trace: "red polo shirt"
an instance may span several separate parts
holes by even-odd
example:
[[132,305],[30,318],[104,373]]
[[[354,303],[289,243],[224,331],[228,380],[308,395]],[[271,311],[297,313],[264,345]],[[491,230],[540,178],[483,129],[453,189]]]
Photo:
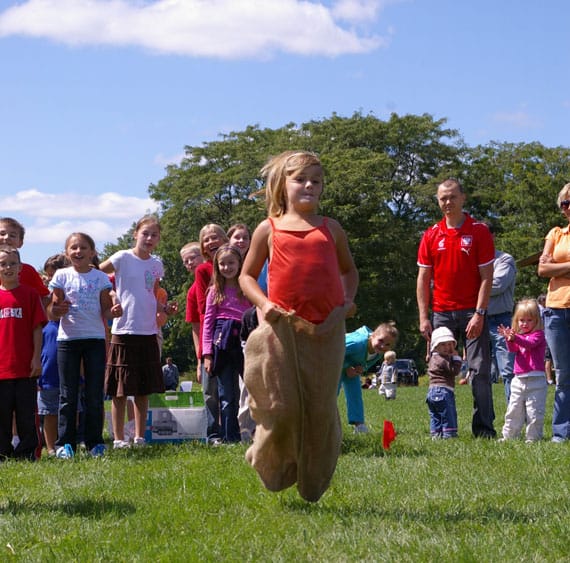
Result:
[[479,267],[493,263],[495,250],[491,234],[486,225],[475,220],[465,212],[465,220],[459,229],[447,227],[445,218],[424,233],[418,250],[418,267],[432,268],[433,289],[432,308],[434,312],[442,312],[475,308],[481,281]]

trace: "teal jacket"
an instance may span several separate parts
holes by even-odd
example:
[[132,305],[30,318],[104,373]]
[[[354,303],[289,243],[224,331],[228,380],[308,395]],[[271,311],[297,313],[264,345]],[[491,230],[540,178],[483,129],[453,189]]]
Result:
[[376,353],[369,357],[368,352],[368,340],[373,331],[365,326],[363,326],[353,332],[347,333],[345,337],[345,356],[343,366],[343,373],[348,367],[357,366],[363,366],[365,372],[379,360],[380,356]]

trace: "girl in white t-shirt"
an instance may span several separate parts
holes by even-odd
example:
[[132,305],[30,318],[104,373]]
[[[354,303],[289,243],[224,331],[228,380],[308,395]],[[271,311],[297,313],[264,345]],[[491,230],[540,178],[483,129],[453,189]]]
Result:
[[136,224],[134,234],[135,245],[133,249],[118,251],[101,264],[101,269],[108,274],[114,273],[117,298],[122,307],[122,317],[114,319],[105,376],[106,394],[112,396],[112,419],[114,438],[114,448],[129,447],[130,443],[125,440],[124,428],[127,397],[134,395],[135,434],[133,445],[140,446],[145,444],[144,438],[148,405],[148,394],[164,392],[164,388],[157,336],[157,312],[172,314],[177,311],[176,303],[160,304],[156,297],[160,280],[164,274],[163,265],[160,259],[152,254],[160,240],[160,226],[157,218],[151,214],[140,219]]
[[110,293],[112,285],[107,275],[96,268],[97,258],[94,240],[86,233],[73,233],[66,239],[65,252],[72,266],[57,270],[49,284],[52,291],[51,306],[52,315],[61,316],[57,337],[58,347],[57,355],[60,384],[60,393],[58,419],[58,438],[56,442],[56,456],[64,458],[73,457],[77,442],[77,416],[81,368],[83,368],[85,393],[85,444],[93,456],[103,455],[104,449],[102,433],[104,416],[103,392],[105,357],[106,352],[104,319],[119,317],[122,312],[120,304],[113,305]]

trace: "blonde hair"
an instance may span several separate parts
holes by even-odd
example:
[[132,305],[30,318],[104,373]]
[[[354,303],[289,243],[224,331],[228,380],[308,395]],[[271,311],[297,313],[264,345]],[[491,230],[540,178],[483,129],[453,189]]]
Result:
[[566,183],[562,188],[558,194],[557,199],[557,206],[560,207],[561,202],[567,199],[569,199],[570,191],[570,183]]
[[286,151],[273,157],[265,164],[261,170],[261,175],[266,181],[266,204],[269,217],[278,217],[286,213],[287,209],[287,203],[285,189],[285,179],[297,171],[315,165],[323,167],[317,155],[311,152],[305,151]]
[[[214,256],[213,261],[213,270],[212,279],[209,291],[213,291],[213,300],[215,304],[221,304],[225,298],[225,291],[226,279],[221,273],[219,269],[219,260],[228,255],[234,255],[238,260],[239,267],[236,276],[236,280],[241,272],[243,261],[242,255],[238,248],[227,243],[226,243],[219,247]],[[245,299],[238,283],[237,290],[237,295],[239,299]]]
[[517,303],[512,320],[512,327],[515,332],[519,334],[519,320],[524,316],[530,317],[531,319],[535,321],[535,325],[534,330],[543,330],[543,324],[537,301],[529,298],[530,299],[523,299]]
[[399,337],[399,332],[394,321],[390,321],[379,324],[372,334],[376,334],[380,332],[385,332],[393,338],[395,343]]
[[389,362],[393,362],[396,358],[396,354],[394,351],[390,350],[384,353],[384,359]]
[[200,254],[201,254],[201,250],[200,243],[198,242],[192,242],[185,244],[180,250],[180,255],[182,258],[184,254],[191,251],[195,251]]
[[207,233],[211,231],[215,232],[223,243],[227,243],[229,239],[228,238],[223,228],[217,224],[211,223],[202,227],[200,231],[199,236],[200,251],[205,260],[209,260],[213,258],[208,251],[206,251],[204,244],[204,239]]

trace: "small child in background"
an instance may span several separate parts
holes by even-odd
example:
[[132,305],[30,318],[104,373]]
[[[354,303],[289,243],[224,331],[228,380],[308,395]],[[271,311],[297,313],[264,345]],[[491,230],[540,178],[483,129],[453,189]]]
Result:
[[516,304],[512,322],[512,328],[499,325],[498,333],[506,338],[508,351],[515,353],[514,370],[514,376],[511,383],[511,392],[502,433],[505,440],[519,437],[526,421],[526,442],[532,442],[540,440],[543,436],[543,431],[547,392],[547,384],[545,374],[544,361],[546,342],[539,308],[535,299],[525,299]]
[[[201,348],[204,318],[206,306],[206,298],[213,274],[213,258],[217,250],[221,245],[229,242],[226,234],[222,227],[216,224],[210,223],[201,228],[199,235],[200,247],[204,262],[197,267],[195,271],[196,299],[200,320],[199,335],[198,358],[202,359],[203,355]],[[202,365],[198,374],[198,382],[202,384],[202,388],[207,415],[207,438],[209,443],[218,443],[221,439],[218,387],[217,382],[209,376]]]
[[[194,279],[187,292],[186,302],[185,321],[191,324],[192,328],[192,337],[197,363],[197,381],[200,381],[201,365],[201,358],[199,353],[200,345],[200,325],[201,317],[198,305],[196,290],[196,280]],[[194,275],[197,268],[204,260],[201,253],[199,242],[189,242],[180,249],[180,255],[184,265],[189,274]]]
[[392,349],[399,335],[394,322],[380,324],[373,332],[369,327],[363,326],[345,336],[345,354],[343,366],[338,388],[338,392],[344,388],[347,407],[348,424],[353,425],[355,433],[365,433],[369,431],[365,423],[361,381],[360,377],[379,360],[380,354]]
[[252,305],[244,296],[238,283],[238,277],[241,271],[242,257],[240,249],[225,243],[217,251],[214,257],[214,266],[212,284],[207,296],[202,339],[203,362],[206,373],[216,379],[220,404],[221,426],[221,440],[226,443],[240,442],[241,436],[238,422],[239,390],[239,379],[243,371],[243,355],[240,336],[242,314]]
[[[25,231],[23,225],[13,218],[8,217],[0,218],[0,244],[5,244],[13,247],[19,249],[23,246]],[[49,297],[50,293],[38,272],[30,265],[22,262],[19,277],[19,283],[35,289],[40,296],[44,306],[49,305]]]
[[398,373],[395,362],[396,362],[396,353],[390,350],[384,353],[384,360],[378,372],[379,390],[379,395],[384,395],[387,400],[396,398],[397,382],[397,377]]
[[[0,312],[0,341],[2,345],[2,352],[0,356],[0,461],[10,457],[14,457],[33,461],[39,458],[41,451],[39,440],[39,426],[37,412],[37,378],[41,373],[42,326],[47,320],[39,295],[35,290],[19,282],[19,276],[22,266],[19,253],[15,245],[1,245],[0,250]],[[12,444],[13,428],[13,415],[15,415],[17,429],[20,441],[14,449]]]
[[454,390],[456,377],[459,373],[462,361],[456,350],[457,341],[449,328],[445,327],[439,327],[433,331],[431,338],[431,354],[428,365],[429,387],[426,399],[430,416],[430,433],[433,440],[444,438],[444,439],[457,437],[458,424]]
[[238,223],[231,226],[226,233],[230,244],[238,248],[244,259],[250,247],[251,238],[248,226],[242,223]]
[[[43,329],[41,356],[42,372],[38,382],[38,413],[43,419],[43,433],[48,456],[55,456],[55,443],[57,439],[60,386],[57,359],[57,335],[59,327],[59,321],[50,320]],[[57,254],[47,259],[44,265],[45,281],[48,286],[56,271],[69,265],[65,254]]]

